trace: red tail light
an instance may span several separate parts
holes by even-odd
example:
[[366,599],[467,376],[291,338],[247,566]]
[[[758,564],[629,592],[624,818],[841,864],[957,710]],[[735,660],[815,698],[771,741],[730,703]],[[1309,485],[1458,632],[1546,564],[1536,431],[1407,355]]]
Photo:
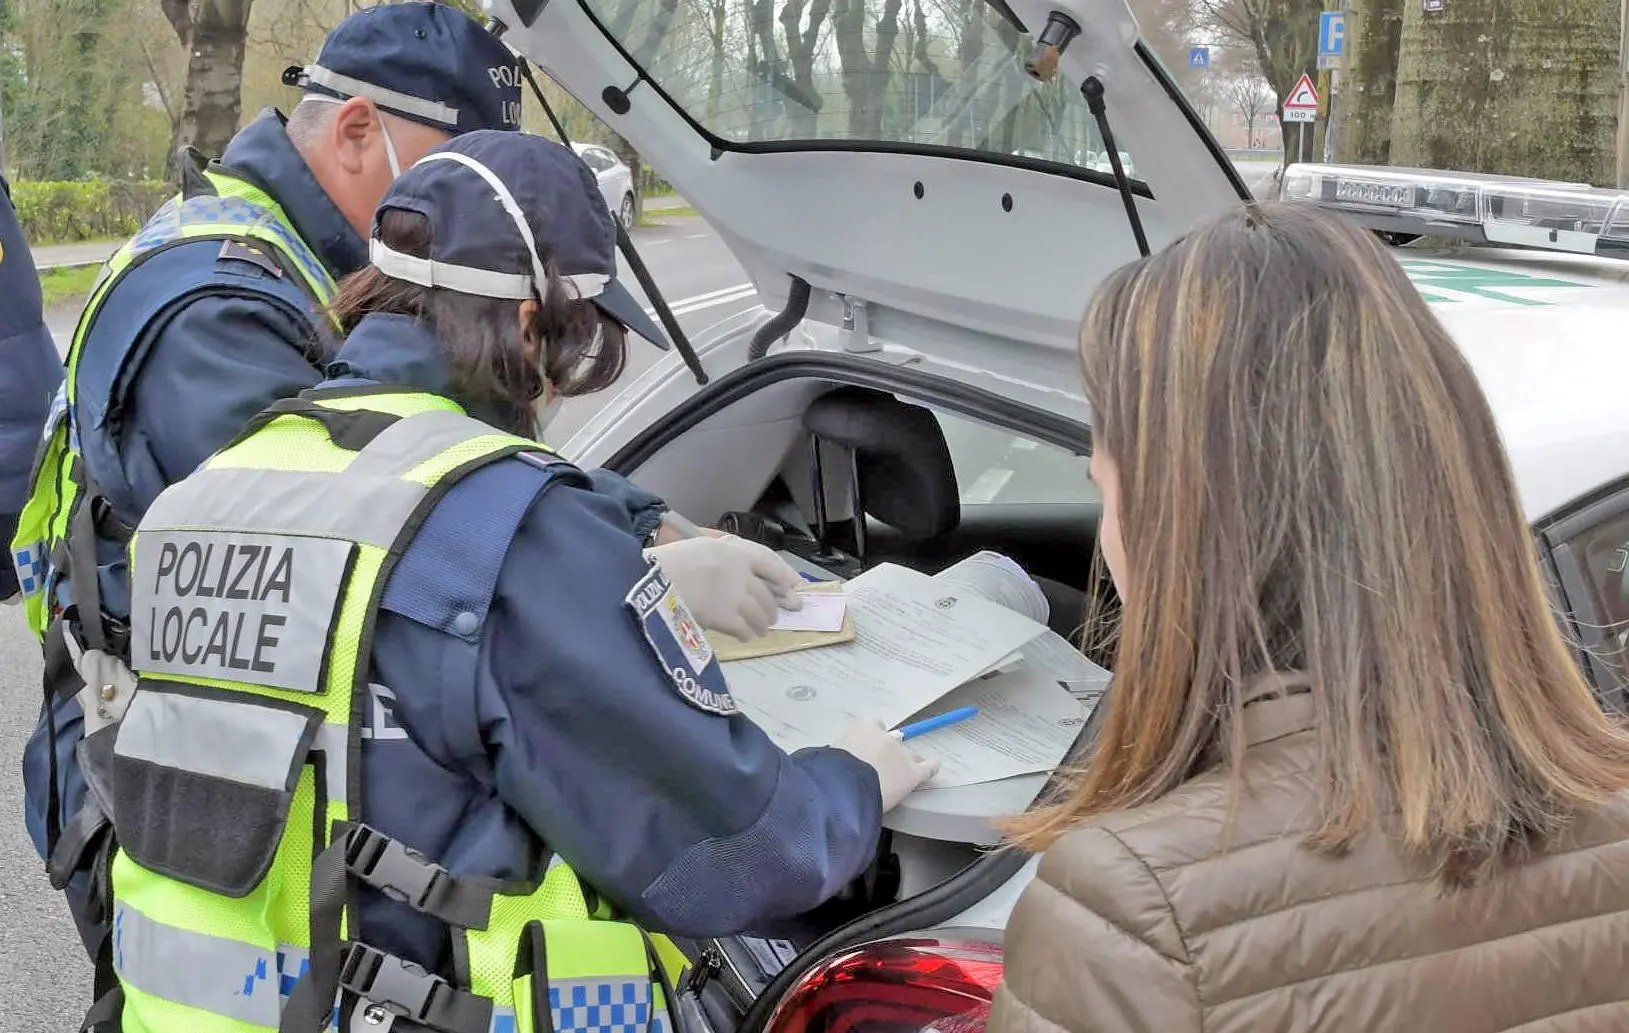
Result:
[[1001,946],[952,934],[920,934],[878,941],[828,958],[806,974],[778,1005],[768,1024],[768,1033],[919,1033],[931,1026],[937,1033],[983,1033],[990,1003],[1005,973]]

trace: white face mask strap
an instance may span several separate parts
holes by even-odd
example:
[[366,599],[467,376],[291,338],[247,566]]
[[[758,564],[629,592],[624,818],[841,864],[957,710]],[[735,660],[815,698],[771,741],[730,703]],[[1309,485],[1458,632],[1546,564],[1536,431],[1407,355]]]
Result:
[[418,164],[436,160],[448,160],[457,162],[475,172],[492,188],[498,201],[512,220],[526,245],[533,269],[534,283],[538,294],[542,297],[548,286],[548,280],[532,232],[522,210],[505,184],[485,165],[463,153],[445,151],[427,154]]
[[[392,173],[392,180],[400,179],[401,170],[398,156],[384,119],[384,113],[376,108],[375,112],[378,119],[388,162]],[[309,101],[339,105],[348,102],[344,99],[330,96],[325,94],[308,93],[302,102]]]

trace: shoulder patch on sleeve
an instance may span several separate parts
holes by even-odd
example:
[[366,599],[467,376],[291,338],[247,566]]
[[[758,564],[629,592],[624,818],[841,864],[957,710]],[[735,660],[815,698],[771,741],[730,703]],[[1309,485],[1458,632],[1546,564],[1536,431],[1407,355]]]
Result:
[[730,693],[720,664],[701,627],[659,565],[653,562],[649,570],[626,595],[625,602],[657,660],[683,700],[700,710],[725,716],[739,713],[739,708]]
[[560,457],[549,453],[534,451],[517,452],[515,457],[529,464],[542,469],[549,469],[561,464],[567,464],[567,461]]
[[281,279],[285,273],[272,256],[267,254],[260,246],[235,240],[228,240],[223,243],[217,262],[235,261],[249,264],[275,278]]

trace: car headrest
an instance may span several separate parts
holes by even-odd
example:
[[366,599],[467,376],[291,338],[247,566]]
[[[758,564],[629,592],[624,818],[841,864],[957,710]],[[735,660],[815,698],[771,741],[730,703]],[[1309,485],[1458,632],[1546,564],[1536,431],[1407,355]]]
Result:
[[960,518],[959,492],[952,460],[942,428],[930,410],[902,402],[887,393],[849,386],[817,398],[805,412],[804,427],[821,439],[852,449],[856,454],[866,511],[912,541],[928,540],[957,528]]

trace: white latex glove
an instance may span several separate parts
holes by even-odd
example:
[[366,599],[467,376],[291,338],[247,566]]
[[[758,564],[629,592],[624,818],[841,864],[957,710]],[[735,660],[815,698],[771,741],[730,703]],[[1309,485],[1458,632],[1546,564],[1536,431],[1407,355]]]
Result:
[[939,770],[939,760],[923,758],[890,734],[880,720],[861,719],[852,722],[834,746],[851,754],[877,771],[880,786],[883,813],[890,811],[921,785],[933,777]]
[[770,548],[733,536],[708,536],[681,540],[645,549],[645,555],[656,560],[678,591],[680,597],[703,626],[747,641],[764,635],[776,619],[778,607],[794,611],[803,605],[797,590],[803,579]]

